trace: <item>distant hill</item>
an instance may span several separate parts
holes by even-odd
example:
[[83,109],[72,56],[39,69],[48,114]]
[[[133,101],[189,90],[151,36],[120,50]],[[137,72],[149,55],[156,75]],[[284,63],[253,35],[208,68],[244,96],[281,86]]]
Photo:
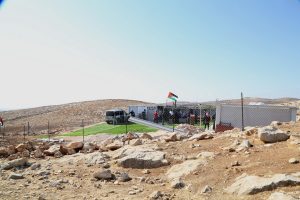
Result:
[[78,102],[60,105],[56,105],[25,109],[6,111],[0,112],[0,116],[2,116],[5,122],[6,127],[6,131],[15,134],[19,133],[20,134],[24,132],[24,124],[26,128],[25,132],[27,132],[27,126],[29,121],[30,129],[30,133],[46,133],[48,126],[48,120],[49,122],[51,131],[56,132],[64,131],[68,130],[72,130],[81,126],[82,120],[84,120],[84,124],[87,125],[97,123],[104,121],[105,117],[105,111],[114,108],[120,108],[126,110],[129,105],[144,104],[149,104],[149,103],[140,101],[120,99],[108,99],[106,100],[98,100],[92,101]]
[[[298,102],[300,99],[294,98],[287,98],[289,97],[274,99],[263,98],[255,97],[246,97],[244,98],[244,102],[245,106],[247,104],[257,102],[255,103],[260,103],[272,105],[293,105],[293,102]],[[218,103],[238,104],[242,103],[241,102],[241,99],[229,99],[227,100],[218,100]],[[214,104],[217,102],[215,101],[210,101],[208,102],[203,102],[206,103],[210,104]]]

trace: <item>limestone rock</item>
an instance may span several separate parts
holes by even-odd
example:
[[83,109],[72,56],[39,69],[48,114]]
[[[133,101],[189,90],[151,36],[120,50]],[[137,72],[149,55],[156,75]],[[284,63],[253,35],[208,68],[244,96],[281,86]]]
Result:
[[197,156],[197,158],[209,159],[213,159],[215,157],[215,153],[213,152],[207,152],[206,151],[199,153]]
[[100,152],[92,152],[94,153],[87,154],[85,157],[85,164],[89,165],[104,164],[109,157],[106,155]]
[[0,157],[7,157],[8,155],[7,149],[4,147],[0,147]]
[[274,127],[270,126],[268,126],[258,129],[258,136],[260,140],[266,143],[272,143],[284,141],[288,140],[290,136],[282,131]]
[[34,152],[34,157],[37,158],[43,158],[44,156],[42,150],[39,148],[37,148]]
[[279,187],[291,186],[300,185],[300,178],[295,177],[295,176],[283,174],[277,174],[269,178],[260,177],[256,176],[248,176],[245,174],[236,179],[236,182],[234,183],[225,190],[227,193],[239,195],[251,195],[266,191],[273,190]]
[[41,167],[41,164],[39,163],[35,163],[31,165],[31,170],[35,170]]
[[60,150],[60,145],[52,145],[49,149],[44,151],[44,154],[48,156],[54,156],[55,153]]
[[121,173],[119,178],[117,179],[121,182],[127,182],[133,179],[126,173]]
[[268,199],[269,200],[299,200],[299,198],[296,198],[292,196],[279,192],[274,192],[276,193],[272,193]]
[[58,152],[55,152],[54,156],[55,158],[59,158],[63,157],[63,155],[60,151],[56,151]]
[[98,148],[97,145],[96,145],[92,143],[84,143],[84,145],[82,149],[84,152],[92,152]]
[[295,164],[300,163],[298,162],[300,161],[295,158],[291,158],[289,161],[290,164]]
[[64,155],[72,155],[76,153],[76,150],[73,148],[68,147],[63,145],[60,145],[60,152]]
[[152,140],[153,138],[150,134],[144,133],[141,135],[142,140],[143,139],[145,139]]
[[213,189],[211,189],[213,188],[207,185],[201,190],[201,193],[205,194],[206,193],[211,193]]
[[28,148],[26,144],[22,143],[20,145],[19,143],[16,147],[16,149],[18,152],[22,152]]
[[94,173],[93,177],[99,180],[111,180],[115,179],[115,177],[111,172],[110,170],[104,170]]
[[21,174],[11,173],[13,174],[10,174],[8,178],[11,179],[16,180],[20,179],[24,179],[24,176]]
[[118,149],[122,147],[123,145],[123,143],[122,142],[117,140],[118,141],[114,141],[113,143],[107,145],[106,148],[109,150],[113,151]]
[[172,180],[173,179],[179,178],[185,175],[187,175],[191,173],[196,170],[199,166],[203,166],[207,164],[206,160],[198,159],[196,160],[188,160],[180,164],[174,165],[168,170],[166,174],[168,179]]
[[258,134],[258,129],[257,128],[249,127],[244,128],[246,129],[244,133],[245,133],[245,135],[249,136]]
[[13,145],[9,145],[6,149],[9,156],[14,154],[17,153],[17,152],[14,146]]
[[117,160],[118,164],[123,167],[128,168],[148,169],[153,168],[157,168],[163,166],[168,165],[168,161],[165,158],[165,153],[160,151],[152,150],[154,149],[145,148],[137,146],[138,147],[134,147],[122,149],[121,155],[119,155],[120,159]]
[[130,145],[135,146],[142,145],[143,143],[141,139],[134,139],[130,141]]
[[188,139],[190,141],[197,140],[195,141],[207,139],[212,139],[213,137],[214,136],[210,133],[205,132],[203,133],[199,133],[194,135]]
[[185,187],[185,185],[183,181],[182,182],[181,178],[176,178],[172,180],[171,183],[171,187],[175,189],[180,189],[184,187]]
[[22,153],[21,151],[21,156],[24,157],[30,158],[28,157],[30,157],[30,153],[26,148]]
[[161,192],[159,191],[156,191],[152,192],[149,196],[150,199],[152,200],[156,200],[162,197],[163,196]]
[[84,145],[83,142],[70,142],[72,143],[68,143],[66,146],[67,148],[74,149],[76,151],[78,151],[83,148]]
[[3,164],[2,166],[1,164],[1,169],[7,170],[18,167],[22,167],[26,165],[27,163],[27,158],[21,158],[19,159],[13,160]]
[[171,134],[170,134],[165,137],[164,140],[167,142],[171,142],[178,141],[178,137],[176,132]]

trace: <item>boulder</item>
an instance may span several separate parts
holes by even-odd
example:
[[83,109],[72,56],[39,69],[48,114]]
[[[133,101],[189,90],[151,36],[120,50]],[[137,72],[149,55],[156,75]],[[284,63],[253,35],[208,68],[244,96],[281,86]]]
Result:
[[143,139],[145,139],[152,140],[153,138],[150,134],[144,133],[141,135],[142,140]]
[[66,148],[75,149],[73,150],[78,151],[82,149],[84,145],[83,142],[70,142],[72,143],[68,143],[66,146]]
[[13,145],[9,145],[6,149],[8,154],[8,156],[12,155],[16,153],[17,153],[17,152],[14,146]]
[[18,144],[15,148],[18,152],[22,152],[28,148],[26,144],[22,143],[20,144]]
[[299,200],[299,198],[294,197],[287,194],[286,194],[279,192],[274,192],[276,193],[272,193],[268,199],[269,200]]
[[30,157],[30,153],[26,148],[22,153],[21,151],[21,156],[24,157],[30,158],[28,157]]
[[197,155],[197,158],[209,159],[213,159],[215,157],[215,153],[213,152],[209,152],[205,151],[200,153]]
[[[58,152],[55,152],[54,156],[55,158],[59,158],[63,157],[63,155],[60,151],[56,151]],[[75,150],[74,149],[74,151],[75,151]]]
[[258,129],[258,136],[260,140],[266,143],[272,143],[284,141],[288,140],[290,136],[282,131],[276,128],[271,126],[266,126],[268,127],[265,127]]
[[153,192],[149,195],[149,199],[151,200],[155,200],[159,199],[164,195],[159,191],[155,191]]
[[212,139],[213,137],[214,136],[210,133],[205,132],[203,133],[199,133],[194,135],[187,140],[191,141],[195,140],[199,141],[197,140]]
[[133,179],[126,173],[121,173],[119,178],[117,179],[121,182],[127,182]]
[[21,174],[19,174],[13,173],[9,175],[8,179],[18,180],[19,179],[24,179],[24,176]]
[[298,164],[299,162],[300,161],[295,158],[291,158],[290,160],[289,158],[289,163],[292,164]]
[[184,187],[185,187],[185,185],[181,178],[176,178],[172,180],[171,183],[171,187],[175,189],[180,189]]
[[257,128],[249,127],[244,128],[246,129],[244,133],[245,133],[245,135],[249,136],[258,134],[258,129]]
[[282,122],[276,121],[272,121],[270,125],[273,126],[277,127],[278,126],[282,125]]
[[70,148],[66,146],[62,145],[60,145],[60,150],[59,151],[64,155],[72,155],[76,153],[76,150],[74,148]]
[[49,149],[44,151],[43,153],[48,156],[54,156],[54,154],[58,151],[60,151],[60,145],[52,145]]
[[156,151],[156,150],[150,148],[137,146],[136,147],[128,146],[121,148],[116,157],[114,158],[119,158],[117,161],[119,165],[125,168],[133,168],[144,169],[157,168],[163,166],[168,165],[168,161],[165,158],[165,153],[160,151]]
[[0,147],[0,157],[7,157],[8,155],[7,148],[3,147]]
[[178,141],[177,133],[175,132],[176,133],[168,134],[168,135],[164,137],[164,140],[167,142],[173,142]]
[[88,153],[92,152],[98,148],[97,145],[96,145],[92,143],[84,143],[84,145],[82,149],[84,152],[88,152]]
[[234,183],[226,189],[225,190],[226,192],[230,194],[243,195],[251,195],[256,194],[261,192],[273,190],[279,187],[292,186],[300,185],[300,178],[295,177],[295,176],[283,174],[276,174],[271,177],[266,177],[268,178],[256,176],[248,176],[245,174],[241,175],[243,176],[238,177]]
[[35,170],[41,167],[41,164],[39,163],[35,163],[33,164],[32,164],[30,168],[32,169],[30,170]]
[[213,188],[207,185],[201,190],[201,193],[205,194],[206,193],[211,193],[213,189],[211,189]]
[[123,145],[124,144],[120,141],[117,140],[112,143],[107,145],[106,148],[109,150],[113,151],[118,149],[122,147]]
[[104,164],[109,157],[106,155],[100,152],[95,152],[93,153],[92,153],[85,155],[85,164],[89,165]]
[[251,147],[253,147],[253,146],[250,142],[249,140],[243,140],[239,146],[237,147],[236,151],[240,151],[245,150]]
[[111,172],[110,170],[104,170],[94,173],[93,177],[97,179],[98,180],[111,180],[115,179],[115,177]]
[[118,164],[123,167],[126,168],[135,168],[139,169],[152,168],[157,168],[163,166],[168,165],[168,164],[167,160],[164,159],[164,155],[166,155],[162,152],[156,152],[152,151],[154,152],[136,152],[135,154],[129,155],[123,158],[118,160]]
[[14,168],[21,167],[25,166],[26,165],[28,160],[26,159],[28,158],[19,158],[21,159],[16,159],[5,163],[1,165],[0,169],[7,170]]
[[17,154],[13,154],[7,157],[7,158],[9,161],[14,160],[19,158],[19,155]]
[[180,178],[191,173],[196,170],[199,166],[204,166],[208,163],[204,160],[202,159],[198,159],[196,160],[188,160],[180,164],[174,165],[168,170],[166,174],[168,179],[171,180],[178,178]]
[[143,143],[141,139],[134,139],[130,141],[130,145],[132,146],[136,146],[144,144]]
[[43,158],[44,156],[42,150],[39,148],[37,148],[34,152],[34,157],[37,158]]

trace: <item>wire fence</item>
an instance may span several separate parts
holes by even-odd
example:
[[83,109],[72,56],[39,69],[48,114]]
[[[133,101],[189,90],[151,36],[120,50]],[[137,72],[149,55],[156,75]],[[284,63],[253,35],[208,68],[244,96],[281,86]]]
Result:
[[31,122],[29,121],[25,123],[17,124],[10,122],[2,126],[0,126],[0,136],[1,134],[0,146],[5,143],[12,138],[21,138],[25,141],[28,137],[35,136],[37,136],[50,139],[57,134],[62,133],[67,133],[73,131],[79,130],[82,131],[83,142],[84,140],[84,136],[85,128],[91,125],[98,123],[98,121],[91,120],[87,119],[82,119],[82,120],[57,123],[51,123],[51,120],[41,123],[42,122],[38,123]]

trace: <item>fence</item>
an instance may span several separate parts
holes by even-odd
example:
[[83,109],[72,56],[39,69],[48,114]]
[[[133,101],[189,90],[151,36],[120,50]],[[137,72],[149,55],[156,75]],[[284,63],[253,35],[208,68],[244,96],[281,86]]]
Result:
[[81,130],[82,132],[83,140],[84,142],[84,135],[85,127],[92,125],[98,122],[98,121],[91,120],[87,119],[82,119],[82,120],[57,123],[51,123],[50,119],[49,121],[39,123],[35,122],[35,123],[29,121],[25,123],[17,124],[10,122],[9,121],[5,123],[5,126],[0,126],[1,143],[0,145],[9,139],[11,139],[15,137],[21,138],[25,141],[28,136],[32,136],[41,135],[45,138],[47,136],[49,140],[54,134],[68,132],[76,130]]

